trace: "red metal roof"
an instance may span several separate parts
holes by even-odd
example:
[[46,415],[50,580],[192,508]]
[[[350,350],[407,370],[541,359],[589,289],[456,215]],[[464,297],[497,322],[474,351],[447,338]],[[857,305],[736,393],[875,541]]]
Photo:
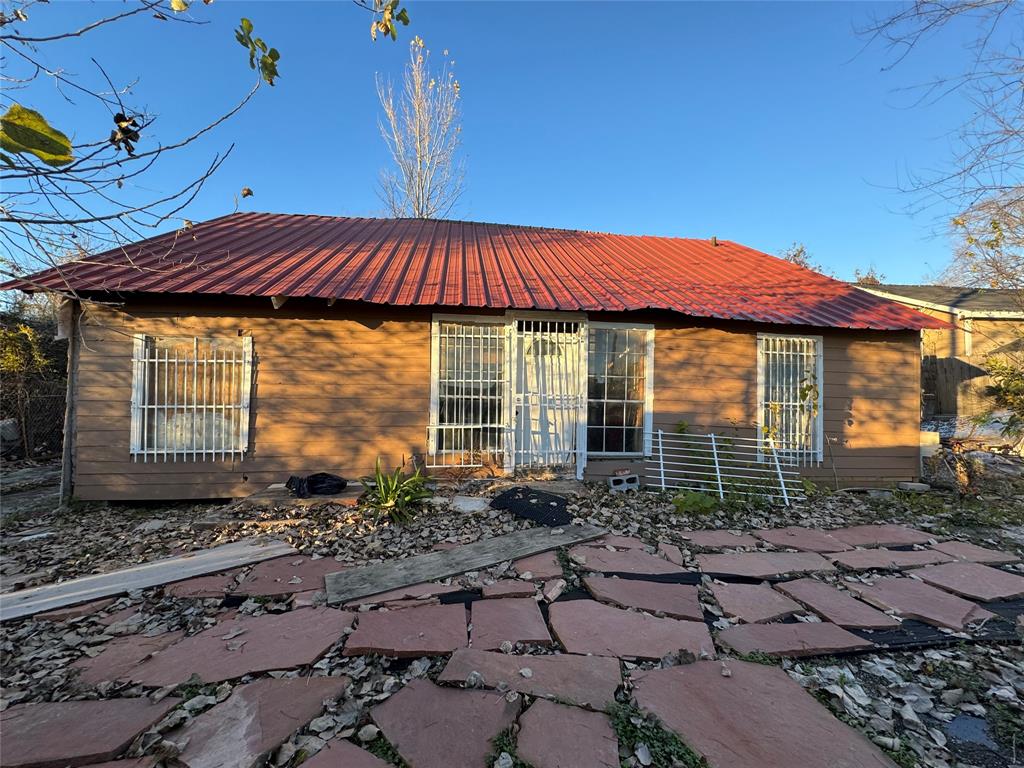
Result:
[[916,329],[946,325],[914,310],[734,242],[611,234],[457,221],[353,218],[255,213],[236,213],[100,254],[78,263],[3,284],[2,289],[72,289],[85,295],[96,292],[312,297],[379,304],[582,311],[668,310],[692,316],[782,324],[871,329]]

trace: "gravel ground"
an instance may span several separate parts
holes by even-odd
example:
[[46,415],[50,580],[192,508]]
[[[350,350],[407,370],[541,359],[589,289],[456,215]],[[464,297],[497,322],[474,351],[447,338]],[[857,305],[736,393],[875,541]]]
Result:
[[[343,564],[362,564],[426,552],[439,543],[463,544],[530,526],[501,510],[459,514],[446,504],[425,507],[413,523],[403,527],[376,524],[356,509],[331,505],[300,509],[284,506],[259,513],[226,505],[131,506],[90,504],[69,511],[6,515],[0,527],[0,573],[5,591],[108,570],[255,535],[267,535],[290,543],[303,553],[334,557]],[[841,717],[886,749],[900,765],[1005,768],[1023,760],[1024,652],[1019,644],[962,644],[940,649],[783,663],[789,674]],[[793,524],[825,528],[872,522],[898,522],[991,547],[1024,551],[1024,492],[1015,487],[964,499],[937,492],[874,497],[857,493],[818,493],[791,508],[723,507],[704,513],[679,513],[669,497],[652,494],[614,496],[595,486],[586,488],[568,504],[574,522],[589,522],[649,543],[672,542],[692,556],[682,532],[705,528],[744,530]],[[232,608],[216,600],[184,600],[165,597],[159,588],[123,597],[100,613],[59,622],[31,619],[5,624],[1,641],[0,709],[19,702],[170,694],[110,683],[83,689],[67,666],[82,655],[94,655],[112,637],[139,633],[153,636],[169,630],[200,631],[234,610],[253,614],[289,610],[289,604],[252,600]],[[369,657],[345,658],[338,648],[309,668],[270,675],[349,675],[353,680],[346,704],[316,721],[277,751],[274,765],[295,765],[334,735],[357,738],[369,707],[391,695],[412,678],[437,675],[445,659],[392,660]],[[136,754],[174,754],[175,748],[163,735],[231,694],[232,682],[219,685],[184,687],[189,702],[132,747]],[[505,565],[463,578],[466,586],[501,578]],[[660,665],[678,664],[678,659],[663,659]]]

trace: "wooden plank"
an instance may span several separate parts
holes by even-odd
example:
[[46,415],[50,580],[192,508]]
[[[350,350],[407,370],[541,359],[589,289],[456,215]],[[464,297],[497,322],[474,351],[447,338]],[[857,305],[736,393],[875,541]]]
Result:
[[209,549],[145,563],[129,568],[0,595],[0,621],[5,621],[164,584],[206,574],[215,573],[277,557],[295,554],[296,550],[285,542],[245,539]]
[[433,552],[404,559],[351,569],[327,575],[325,579],[329,604],[337,604],[411,585],[427,582],[489,567],[505,561],[518,559],[554,549],[598,538],[607,532],[594,526],[571,526],[563,526],[561,534],[550,528],[537,527],[483,540],[445,551]]

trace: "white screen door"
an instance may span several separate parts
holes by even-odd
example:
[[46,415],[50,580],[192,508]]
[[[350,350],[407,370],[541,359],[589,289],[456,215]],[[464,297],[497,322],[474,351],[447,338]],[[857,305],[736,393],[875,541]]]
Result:
[[538,466],[578,466],[580,442],[579,426],[584,400],[585,363],[584,326],[582,322],[524,319],[515,320],[515,387],[513,400],[514,414],[514,463],[515,467]]

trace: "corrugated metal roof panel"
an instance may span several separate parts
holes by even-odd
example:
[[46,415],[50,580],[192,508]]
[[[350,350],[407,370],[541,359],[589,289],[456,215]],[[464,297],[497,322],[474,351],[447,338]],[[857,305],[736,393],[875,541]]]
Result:
[[93,256],[88,260],[7,283],[0,288],[27,290],[72,288],[81,293],[108,292],[313,297],[384,304],[581,311],[667,310],[693,316],[782,324],[871,329],[915,329],[945,325],[901,305],[733,242],[610,234],[456,221],[398,220],[250,213],[237,213]]

